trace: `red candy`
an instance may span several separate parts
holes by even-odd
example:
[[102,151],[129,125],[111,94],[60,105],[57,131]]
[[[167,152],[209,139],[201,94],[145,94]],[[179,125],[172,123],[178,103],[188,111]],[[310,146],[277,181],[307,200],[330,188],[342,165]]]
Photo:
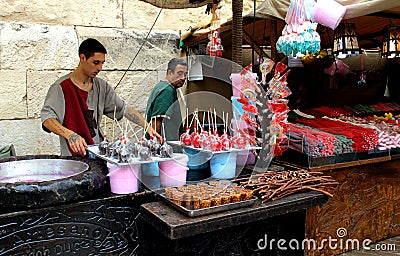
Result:
[[228,138],[227,137],[222,139],[221,138],[221,142],[222,150],[229,150],[232,146],[232,141]]
[[181,143],[182,143],[187,146],[191,145],[191,140],[192,142],[191,136],[187,133],[183,133],[180,137],[180,139]]
[[198,148],[200,148],[202,145],[202,137],[198,134],[195,135],[191,137],[192,139],[191,143],[193,147]]

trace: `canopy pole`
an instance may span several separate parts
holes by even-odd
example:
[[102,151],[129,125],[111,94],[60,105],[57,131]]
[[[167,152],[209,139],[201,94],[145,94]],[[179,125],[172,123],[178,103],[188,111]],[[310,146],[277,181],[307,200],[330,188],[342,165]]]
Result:
[[[241,71],[242,63],[242,37],[243,39],[242,29],[243,17],[242,19],[243,4],[243,0],[233,0],[232,3],[232,11],[233,15],[232,26],[232,61],[238,65],[233,65],[232,72],[237,73]],[[239,68],[240,67],[240,70],[235,70]]]
[[278,40],[277,31],[277,21],[275,20],[269,20],[271,32],[271,37],[270,41],[271,45],[271,57],[273,61],[278,62],[278,54],[276,46],[277,38]]

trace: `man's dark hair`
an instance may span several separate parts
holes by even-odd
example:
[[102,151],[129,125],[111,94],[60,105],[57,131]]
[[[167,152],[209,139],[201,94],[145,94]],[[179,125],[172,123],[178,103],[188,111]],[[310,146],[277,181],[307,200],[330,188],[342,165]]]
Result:
[[107,51],[103,45],[97,40],[92,38],[88,38],[81,43],[79,47],[79,55],[82,54],[84,54],[86,58],[87,59],[93,56],[97,52],[107,54]]
[[167,73],[168,75],[168,71],[171,70],[173,72],[174,72],[177,65],[180,65],[187,66],[187,63],[182,59],[178,58],[174,58],[170,60],[168,64]]

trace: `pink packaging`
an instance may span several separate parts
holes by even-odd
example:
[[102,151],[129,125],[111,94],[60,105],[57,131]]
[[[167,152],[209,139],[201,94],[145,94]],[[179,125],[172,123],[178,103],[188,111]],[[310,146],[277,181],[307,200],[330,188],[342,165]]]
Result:
[[[241,82],[242,84],[242,78],[240,74],[241,73],[232,73],[230,77],[230,78],[232,82],[232,88],[233,96],[238,97],[240,97],[241,91],[241,86],[242,88]],[[254,79],[258,78],[256,73],[253,73]]]
[[313,15],[313,21],[323,25],[330,28],[334,30],[338,25],[344,16],[346,12],[346,7],[337,2],[333,0],[318,0],[315,6],[314,12]]
[[139,164],[135,165],[131,164],[132,165],[118,166],[110,163],[106,163],[109,169],[109,174],[108,174],[110,181],[111,192],[117,194],[128,194],[137,192],[139,183],[138,179],[138,175],[140,166]]
[[186,184],[187,171],[188,169],[187,164],[189,159],[188,155],[179,153],[174,153],[173,160],[159,162],[160,174],[160,185],[164,187],[174,187],[181,186]]

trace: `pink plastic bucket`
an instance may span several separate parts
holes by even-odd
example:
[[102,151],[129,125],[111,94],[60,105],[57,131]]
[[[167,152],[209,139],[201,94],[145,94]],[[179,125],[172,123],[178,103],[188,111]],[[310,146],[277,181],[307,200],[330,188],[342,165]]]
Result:
[[315,6],[314,12],[313,15],[313,21],[323,25],[330,28],[334,30],[338,25],[342,19],[346,12],[346,7],[337,2],[333,0],[318,0]]
[[159,162],[160,174],[160,185],[164,187],[174,187],[181,186],[186,184],[187,172],[188,169],[187,165],[189,158],[186,154],[174,153],[173,160]]
[[237,157],[236,162],[237,166],[242,166],[246,165],[248,157],[249,157],[249,151],[239,151]]
[[237,164],[237,166],[241,166],[255,164],[256,160],[256,158],[254,154],[250,151],[241,151],[239,152],[238,153],[236,162]]
[[109,169],[109,175],[111,192],[117,194],[127,194],[134,193],[138,191],[138,176],[140,165],[132,165],[118,166],[110,163],[106,163]]

